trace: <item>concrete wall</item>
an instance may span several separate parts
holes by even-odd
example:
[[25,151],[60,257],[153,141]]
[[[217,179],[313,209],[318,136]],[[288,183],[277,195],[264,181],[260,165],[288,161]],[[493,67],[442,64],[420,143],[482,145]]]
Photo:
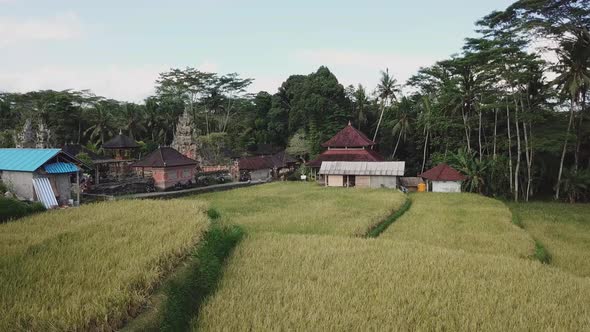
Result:
[[327,184],[327,186],[334,187],[342,187],[344,184],[344,177],[341,175],[328,175]]
[[355,185],[357,187],[366,188],[370,187],[370,176],[356,176],[355,181],[356,182]]
[[397,177],[395,176],[370,176],[370,187],[373,188],[379,188],[383,187],[388,188],[396,188],[397,184]]
[[157,188],[162,190],[170,188],[176,185],[177,183],[186,184],[190,181],[194,182],[195,168],[192,165],[188,166],[180,166],[176,167],[145,169],[144,174],[146,177],[149,171],[154,179],[154,186]]
[[270,169],[262,169],[258,170],[250,171],[250,179],[253,181],[266,180],[272,176],[272,170]]
[[16,195],[25,199],[33,201],[34,199],[34,192],[32,178],[33,180],[33,172],[24,172],[2,171],[2,181],[8,186],[9,190],[15,193]]
[[461,192],[461,181],[432,181],[432,192]]
[[[72,198],[71,194],[72,186],[70,178],[70,174],[51,174],[46,176],[49,180],[52,187],[57,200],[60,205],[64,204],[68,204],[70,199]],[[40,176],[35,176],[36,177],[42,177]]]

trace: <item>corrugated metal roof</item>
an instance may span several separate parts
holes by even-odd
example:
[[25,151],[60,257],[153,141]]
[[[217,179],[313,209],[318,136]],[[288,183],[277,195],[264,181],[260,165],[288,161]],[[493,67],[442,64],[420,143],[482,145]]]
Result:
[[37,197],[42,204],[48,209],[58,206],[58,202],[57,201],[50,183],[48,178],[33,178],[33,184]]
[[0,170],[32,172],[36,170],[49,160],[58,154],[62,150],[58,149],[40,149],[26,148],[22,149],[12,148],[7,149],[0,149]]
[[403,176],[405,168],[405,162],[392,162],[394,161],[386,162],[339,162],[323,161],[319,173],[319,174],[326,175],[370,175]]
[[75,164],[62,162],[55,162],[57,163],[47,164],[43,167],[47,173],[52,174],[54,174],[75,173],[79,171],[78,167]]

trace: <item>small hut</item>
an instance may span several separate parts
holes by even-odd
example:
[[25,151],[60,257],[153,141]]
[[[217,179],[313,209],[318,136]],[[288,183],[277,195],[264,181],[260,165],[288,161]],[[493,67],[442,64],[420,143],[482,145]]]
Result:
[[418,187],[419,185],[424,183],[423,179],[420,177],[401,177],[400,180],[400,184],[410,192],[414,192],[418,191]]
[[10,148],[8,149],[0,149],[0,178],[10,189],[14,194],[23,199],[41,202],[47,208],[70,204],[72,191],[76,191],[79,203],[79,189],[74,190],[73,182],[76,181],[78,189],[80,167],[83,163],[59,149]]
[[461,192],[461,188],[462,182],[466,177],[455,169],[444,163],[442,163],[424,173],[417,175],[427,180],[428,187],[430,191],[435,192]]
[[102,147],[104,150],[111,151],[110,156],[97,160],[93,161],[95,168],[95,184],[99,184],[103,182],[115,182],[128,177],[131,171],[130,164],[137,160],[132,157],[132,152],[140,146],[136,141],[129,137],[124,135],[120,130],[119,134],[103,144]]
[[198,162],[195,160],[187,157],[171,147],[160,147],[144,158],[132,164],[131,167],[135,169],[138,174],[144,177],[148,176],[154,178],[154,184],[157,189],[164,190],[168,189],[177,185],[185,185],[193,183]]

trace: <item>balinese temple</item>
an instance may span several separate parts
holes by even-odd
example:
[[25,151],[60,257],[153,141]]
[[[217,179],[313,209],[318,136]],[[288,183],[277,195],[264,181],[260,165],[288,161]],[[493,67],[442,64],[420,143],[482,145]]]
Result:
[[109,154],[112,158],[108,157],[99,161],[95,161],[95,185],[107,181],[105,182],[117,181],[131,175],[131,171],[130,164],[137,160],[132,155],[134,150],[139,149],[139,144],[131,138],[122,134],[121,130],[119,134],[103,144],[102,148],[107,151],[113,151]]
[[129,137],[122,134],[121,130],[118,135],[115,136],[111,139],[103,144],[102,149],[114,151],[114,159],[121,160],[126,160],[131,159],[131,152],[135,149],[140,148],[136,141]]
[[381,161],[385,160],[373,149],[376,143],[368,138],[367,136],[352,126],[350,121],[347,126],[330,139],[321,145],[327,149],[315,159],[306,164],[311,168],[313,173],[316,175],[324,161]]

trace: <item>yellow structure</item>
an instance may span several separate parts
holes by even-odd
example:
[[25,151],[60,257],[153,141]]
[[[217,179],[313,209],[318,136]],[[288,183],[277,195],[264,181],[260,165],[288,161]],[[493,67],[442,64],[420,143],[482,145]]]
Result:
[[417,187],[417,191],[420,192],[425,192],[426,190],[426,184],[424,183],[419,183]]

